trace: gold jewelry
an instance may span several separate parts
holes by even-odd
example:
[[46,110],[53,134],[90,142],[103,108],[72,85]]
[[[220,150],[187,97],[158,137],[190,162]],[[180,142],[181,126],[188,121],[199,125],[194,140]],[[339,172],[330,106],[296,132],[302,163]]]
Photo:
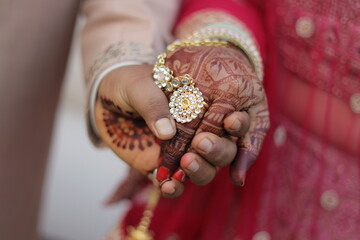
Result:
[[229,42],[243,51],[250,61],[259,79],[263,80],[264,73],[262,59],[259,52],[255,41],[250,32],[244,27],[240,28],[236,26],[229,24],[220,23],[216,24],[213,24],[203,28],[198,31],[192,33],[187,39],[188,41],[208,39],[213,40],[221,40]]
[[176,121],[182,123],[190,122],[204,112],[208,105],[207,104],[202,96],[202,92],[195,86],[195,80],[188,74],[175,77],[172,70],[165,66],[165,62],[167,55],[181,47],[192,46],[229,46],[228,42],[220,40],[213,40],[205,39],[201,41],[196,40],[190,41],[175,41],[167,47],[167,53],[163,53],[158,56],[153,71],[153,78],[155,83],[161,90],[172,93],[169,104],[171,114]]
[[150,231],[149,230],[149,226],[151,222],[151,217],[152,219],[154,209],[158,202],[160,197],[160,192],[158,188],[159,187],[153,186],[153,188],[151,191],[149,199],[146,207],[142,217],[139,224],[136,228],[129,226],[128,229],[129,235],[124,239],[129,240],[154,240],[153,236],[154,234]]

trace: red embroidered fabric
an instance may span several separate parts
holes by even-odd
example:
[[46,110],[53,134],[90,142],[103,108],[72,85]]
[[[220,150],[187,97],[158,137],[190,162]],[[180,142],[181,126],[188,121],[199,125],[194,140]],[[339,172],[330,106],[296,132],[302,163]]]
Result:
[[[239,188],[230,183],[227,168],[222,169],[209,185],[200,187],[187,183],[184,195],[177,199],[162,199],[156,209],[154,218],[150,228],[155,232],[155,239],[170,239],[225,240],[229,239],[278,240],[314,239],[324,240],[347,239],[359,239],[360,233],[360,113],[360,13],[360,1],[348,0],[269,0],[263,3],[248,1],[216,0],[184,0],[180,22],[191,14],[204,9],[221,9],[235,16],[246,24],[254,33],[260,43],[267,45],[267,57],[265,77],[265,84],[269,101],[272,125],[267,137],[260,157],[249,171],[245,188]],[[122,223],[122,227],[138,224],[144,205],[135,199],[132,208]]]

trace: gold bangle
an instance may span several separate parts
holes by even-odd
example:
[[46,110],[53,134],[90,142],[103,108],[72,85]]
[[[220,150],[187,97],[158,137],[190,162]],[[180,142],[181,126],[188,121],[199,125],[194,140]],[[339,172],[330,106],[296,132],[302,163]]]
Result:
[[169,53],[175,51],[181,47],[192,46],[229,46],[228,42],[220,40],[211,40],[205,39],[201,41],[193,40],[195,41],[175,41],[167,47],[167,53],[163,53],[158,56],[153,71],[153,76],[154,82],[161,90],[171,93],[169,105],[170,111],[173,117],[177,122],[184,123],[190,122],[202,113],[204,113],[208,105],[204,100],[202,93],[195,85],[195,80],[188,74],[179,76],[175,76],[172,70],[164,64]]
[[199,41],[203,39],[212,40],[221,40],[229,42],[243,51],[250,61],[259,79],[263,80],[264,71],[263,68],[263,63],[257,46],[253,38],[249,32],[245,28],[241,29],[229,24],[215,24],[211,25],[192,33],[187,39],[188,41],[192,41],[195,39]]

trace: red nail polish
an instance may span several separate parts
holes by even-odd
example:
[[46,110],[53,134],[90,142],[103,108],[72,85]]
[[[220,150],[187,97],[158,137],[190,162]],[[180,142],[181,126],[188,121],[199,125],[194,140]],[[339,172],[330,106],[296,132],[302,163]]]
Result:
[[184,174],[183,170],[179,169],[177,170],[176,170],[174,174],[173,173],[172,178],[178,180],[176,181],[184,182],[185,178],[185,172]]
[[163,181],[171,176],[170,175],[170,174],[168,169],[162,166],[161,165],[158,169],[156,178],[157,178],[158,181]]

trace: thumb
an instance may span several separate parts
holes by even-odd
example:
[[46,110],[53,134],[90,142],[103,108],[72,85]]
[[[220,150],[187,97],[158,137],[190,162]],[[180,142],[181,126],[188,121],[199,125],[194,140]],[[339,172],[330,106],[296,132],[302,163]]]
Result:
[[132,79],[126,87],[126,91],[127,101],[130,106],[145,120],[147,125],[151,130],[159,139],[164,140],[171,139],[175,135],[176,131],[176,127],[175,122],[171,115],[169,111],[169,102],[165,94],[153,81],[151,75],[151,68],[146,74],[138,75],[142,77],[136,77]]

